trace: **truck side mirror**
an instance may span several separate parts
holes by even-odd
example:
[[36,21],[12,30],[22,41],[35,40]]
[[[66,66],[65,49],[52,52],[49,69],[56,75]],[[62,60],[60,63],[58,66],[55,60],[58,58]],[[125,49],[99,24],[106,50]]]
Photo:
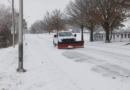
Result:
[[74,34],[75,37],[78,35]]
[[58,35],[54,35],[55,39],[57,36]]

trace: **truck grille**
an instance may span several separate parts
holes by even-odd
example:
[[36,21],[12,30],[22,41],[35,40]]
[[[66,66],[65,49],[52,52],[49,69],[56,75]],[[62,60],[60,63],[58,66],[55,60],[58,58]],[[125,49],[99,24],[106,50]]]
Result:
[[63,39],[62,42],[72,42],[76,40],[73,39]]

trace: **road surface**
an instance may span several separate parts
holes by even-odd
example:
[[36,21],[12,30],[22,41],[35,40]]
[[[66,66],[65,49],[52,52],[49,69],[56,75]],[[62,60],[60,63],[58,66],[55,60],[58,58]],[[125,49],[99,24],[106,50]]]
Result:
[[[115,48],[107,47],[103,47],[96,45],[90,45],[86,43],[84,48],[66,49],[58,49],[53,46],[52,38],[53,40],[53,35],[43,34],[39,34],[35,35],[27,34],[24,43],[24,68],[28,70],[26,73],[19,74],[14,71],[17,67],[17,62],[18,58],[17,53],[17,48],[13,49],[12,48],[3,50],[2,51],[6,53],[2,55],[3,58],[0,61],[0,62],[5,64],[1,65],[5,68],[0,69],[2,71],[0,75],[0,88],[3,88],[9,90],[62,90],[130,90],[130,84],[129,86],[130,80],[130,55],[128,54],[130,51],[126,49],[121,49],[119,53],[119,49]],[[123,52],[128,52],[126,53],[121,53]],[[12,61],[7,61],[10,59]],[[8,54],[6,54],[7,51]]]

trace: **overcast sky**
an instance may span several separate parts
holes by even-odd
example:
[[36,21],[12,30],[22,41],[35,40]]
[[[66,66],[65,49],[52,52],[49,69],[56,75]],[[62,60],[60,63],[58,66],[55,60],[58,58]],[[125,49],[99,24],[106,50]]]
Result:
[[[28,27],[30,27],[32,23],[33,24],[36,20],[40,20],[44,18],[43,17],[46,12],[46,11],[50,11],[50,12],[55,9],[61,9],[63,12],[66,6],[69,2],[71,0],[23,0],[24,2],[24,18],[26,18],[26,20],[28,23]],[[9,6],[10,4],[8,1],[8,0],[0,0],[0,4],[5,4],[3,5]],[[19,12],[19,0],[14,0],[15,2],[15,7]],[[10,0],[11,1],[13,0]],[[29,16],[31,17],[28,17]]]

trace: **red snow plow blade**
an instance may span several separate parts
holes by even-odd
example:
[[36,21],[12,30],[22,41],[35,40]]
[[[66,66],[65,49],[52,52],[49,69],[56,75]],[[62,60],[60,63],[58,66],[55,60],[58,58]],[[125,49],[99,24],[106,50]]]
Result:
[[66,43],[62,42],[58,42],[58,48],[83,48],[84,46],[84,41],[76,41],[74,42],[64,42]]

